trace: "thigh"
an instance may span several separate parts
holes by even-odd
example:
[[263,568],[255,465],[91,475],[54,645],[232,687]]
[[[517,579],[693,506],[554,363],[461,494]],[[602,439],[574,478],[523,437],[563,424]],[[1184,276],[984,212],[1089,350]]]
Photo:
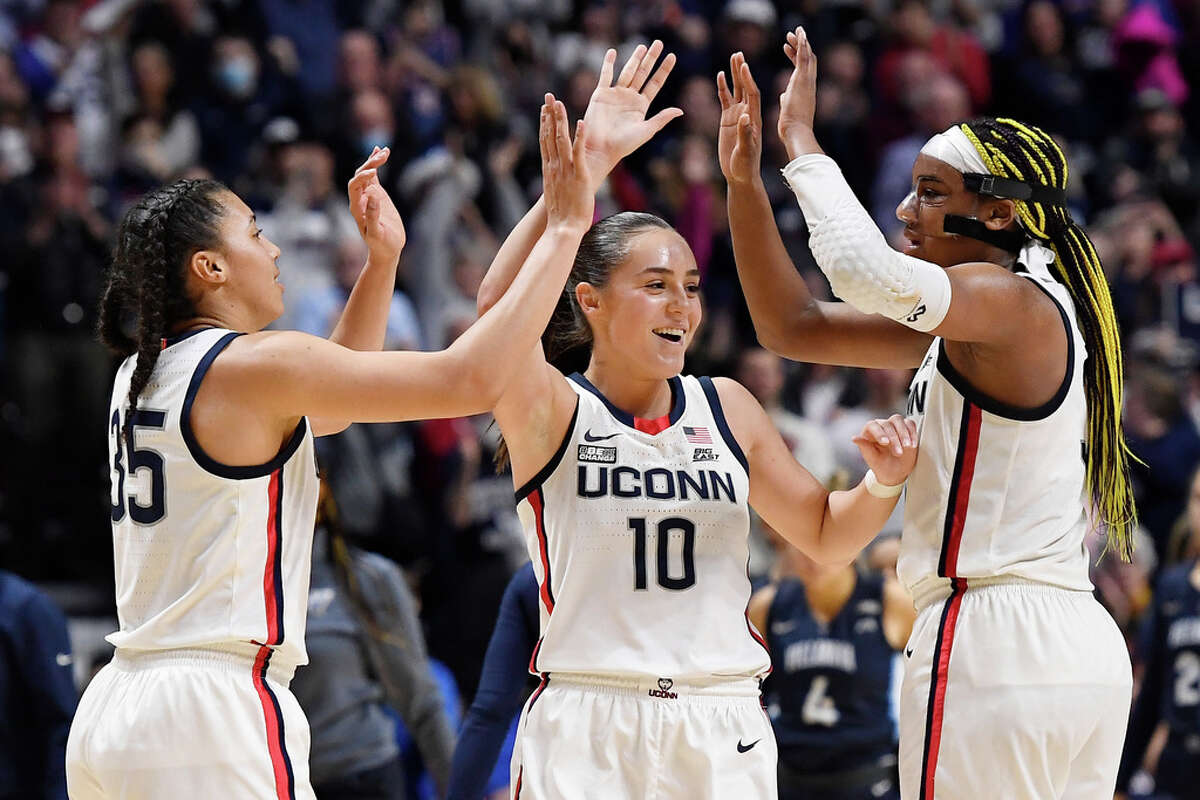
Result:
[[105,689],[100,716],[92,718],[80,738],[81,765],[110,800],[148,800],[167,797],[177,800],[223,797],[279,798],[283,800],[313,800],[308,778],[308,728],[302,712],[287,688],[268,680],[261,695],[255,688],[248,669],[243,676],[239,671],[170,666],[138,671],[113,671]]
[[522,715],[511,764],[511,792],[514,800],[640,800],[648,796],[646,779],[650,772],[651,757],[659,747],[661,724],[655,704],[603,689],[592,690],[572,685],[557,685],[553,681],[532,696]]
[[725,798],[760,798],[772,800],[777,796],[777,746],[771,724],[757,697],[699,698],[692,701],[662,701],[677,704],[664,708],[663,750],[653,773],[654,797],[666,800],[701,800]]
[[1132,692],[1118,687],[1096,687],[1083,700],[1089,703],[1094,713],[1095,727],[1072,760],[1062,800],[1086,800],[1097,797],[1109,797],[1114,794],[1117,772],[1123,749]]

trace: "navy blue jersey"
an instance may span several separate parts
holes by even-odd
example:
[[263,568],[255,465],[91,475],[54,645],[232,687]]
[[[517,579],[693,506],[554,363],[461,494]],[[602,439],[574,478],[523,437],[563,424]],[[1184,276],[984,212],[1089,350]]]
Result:
[[781,763],[797,770],[816,772],[843,771],[876,762],[880,756],[894,751],[894,728],[889,712],[889,688],[894,653],[883,632],[883,578],[860,575],[846,604],[826,626],[815,619],[809,607],[803,583],[790,578],[780,582],[768,613],[766,634],[775,670],[763,687],[777,738]]
[[1160,720],[1168,726],[1168,738],[1159,761],[1155,787],[1160,791],[1189,797],[1200,783],[1200,592],[1190,580],[1190,574],[1198,565],[1195,560],[1163,571],[1157,584],[1151,609],[1143,625],[1138,654],[1144,666],[1142,687],[1133,710],[1117,786],[1123,788],[1142,761],[1147,743]]

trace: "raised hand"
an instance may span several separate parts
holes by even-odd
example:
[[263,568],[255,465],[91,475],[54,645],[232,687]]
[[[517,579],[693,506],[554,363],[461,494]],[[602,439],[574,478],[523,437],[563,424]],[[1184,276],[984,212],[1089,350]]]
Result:
[[717,74],[717,87],[721,108],[718,148],[719,163],[723,174],[728,182],[749,183],[759,180],[762,142],[761,95],[741,52],[732,55],[730,62],[730,75],[734,85],[731,93],[723,71]]
[[897,485],[905,481],[915,466],[917,455],[918,436],[916,422],[897,414],[885,420],[878,419],[868,422],[861,433],[853,439],[869,468],[873,470],[879,482],[890,485]]
[[778,132],[792,158],[795,154],[793,144],[797,150],[813,136],[812,131],[816,102],[817,61],[803,27],[798,27],[787,35],[784,52],[793,65],[793,71],[786,88],[780,99],[780,109]]
[[547,216],[547,228],[566,228],[581,235],[592,225],[594,210],[594,194],[585,150],[592,129],[584,119],[577,123],[574,144],[570,138],[566,110],[561,101],[557,101],[552,94],[547,92],[540,116],[539,135],[543,174],[543,194]]
[[390,197],[378,180],[378,169],[387,162],[391,149],[376,147],[370,156],[357,170],[348,183],[349,206],[360,233],[368,247],[370,261],[392,265],[396,264],[406,241],[406,231],[402,220]]
[[616,50],[606,51],[597,86],[590,99],[584,117],[588,131],[585,154],[593,178],[600,182],[621,159],[633,152],[648,141],[669,122],[683,115],[682,109],[673,107],[665,109],[646,119],[648,108],[663,86],[675,63],[675,55],[668,53],[655,70],[656,64],[663,50],[663,43],[656,39],[648,48],[639,44],[622,69],[614,85],[613,78]]

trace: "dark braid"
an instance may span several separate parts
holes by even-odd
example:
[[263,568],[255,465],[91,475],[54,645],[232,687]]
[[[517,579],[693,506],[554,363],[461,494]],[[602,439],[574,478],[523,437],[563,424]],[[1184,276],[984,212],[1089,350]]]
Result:
[[[113,261],[100,305],[99,336],[105,344],[122,356],[138,355],[127,400],[131,411],[136,409],[139,396],[147,385],[161,350],[161,342],[174,325],[195,315],[195,308],[185,289],[186,263],[196,251],[219,247],[219,226],[223,209],[217,197],[226,187],[212,180],[180,180],[146,195],[126,213],[119,227]],[[137,331],[130,337],[125,325],[128,317],[133,317]]]
[[[621,212],[595,222],[582,238],[568,280],[547,328],[542,337],[547,361],[561,369],[564,362],[571,361],[582,351],[591,348],[592,332],[575,296],[577,286],[584,282],[600,289],[606,285],[613,271],[629,257],[633,236],[654,229],[672,230],[670,224],[656,215],[640,212]],[[502,436],[494,460],[497,473],[508,467],[509,457],[507,445]]]
[[[1089,352],[1084,366],[1088,416],[1087,485],[1101,521],[1107,528],[1110,542],[1127,561],[1132,555],[1132,534],[1136,524],[1136,511],[1128,471],[1130,455],[1124,439],[1121,419],[1123,380],[1119,332],[1105,273],[1091,241],[1065,206],[1014,200],[1020,224],[1027,234],[1049,245],[1055,253],[1054,272],[1058,281],[1067,287],[1076,307],[1077,319]],[[1009,119],[983,118],[959,126],[974,145],[992,174],[1066,191],[1068,167],[1063,151],[1044,130]]]

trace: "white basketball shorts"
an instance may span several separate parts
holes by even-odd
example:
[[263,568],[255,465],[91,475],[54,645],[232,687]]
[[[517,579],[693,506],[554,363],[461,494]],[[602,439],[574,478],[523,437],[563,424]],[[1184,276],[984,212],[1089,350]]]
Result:
[[772,727],[762,706],[757,679],[745,679],[694,685],[665,678],[640,680],[556,673],[543,681],[524,708],[511,764],[511,795],[514,800],[629,800],[696,800],[740,798],[776,799],[777,749]]
[[956,579],[916,594],[919,614],[906,650],[905,671],[900,700],[900,789],[905,800],[959,800],[1003,797],[1007,800],[1093,800],[1112,797],[1124,740],[1132,692],[1131,664],[1125,642],[1110,615],[1090,594],[1025,581]]
[[287,687],[294,669],[271,663],[269,648],[245,647],[133,652],[118,650],[112,662],[96,675],[81,698],[67,744],[67,783],[71,800],[183,800],[254,798],[258,800],[314,800],[308,774],[309,732],[305,715]]

